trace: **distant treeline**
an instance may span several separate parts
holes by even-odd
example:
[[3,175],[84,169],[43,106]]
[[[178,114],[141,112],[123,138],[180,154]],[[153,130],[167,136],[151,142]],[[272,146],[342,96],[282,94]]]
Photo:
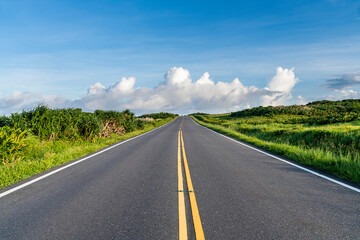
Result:
[[321,124],[326,124],[340,122],[347,122],[355,120],[360,117],[360,99],[349,99],[351,100],[335,101],[318,101],[310,103],[306,105],[280,106],[272,107],[274,106],[262,107],[262,106],[231,113],[229,117],[239,117],[262,116],[267,116],[269,117],[277,115],[296,115],[299,117],[293,117],[286,119],[291,123],[298,123]]
[[160,119],[164,119],[172,117],[175,117],[179,115],[177,114],[170,113],[164,112],[161,112],[159,113],[144,114],[142,115],[138,118],[147,118]]

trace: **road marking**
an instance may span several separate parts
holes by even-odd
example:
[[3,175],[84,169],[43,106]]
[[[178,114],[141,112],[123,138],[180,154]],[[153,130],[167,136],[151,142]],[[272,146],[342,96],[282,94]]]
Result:
[[238,140],[229,137],[219,133],[213,130],[199,124],[194,120],[193,120],[196,124],[210,131],[230,140],[234,142],[249,148],[278,160],[293,166],[302,170],[334,183],[354,191],[360,193],[360,189],[347,184],[334,179],[321,174],[301,166],[271,154],[264,151],[258,149],[247,144],[243,143]]
[[204,233],[201,221],[197,204],[194,190],[191,178],[187,160],[185,150],[184,144],[183,135],[182,131],[180,131],[181,136],[182,150],[184,163],[185,171],[187,182],[188,190],[190,199],[190,203],[192,212],[194,226],[196,237],[197,240],[201,240],[205,239],[204,234]]
[[180,127],[180,132],[181,130],[183,125],[184,119],[183,117]]
[[182,167],[181,160],[181,149],[180,134],[180,130],[178,133],[178,201],[179,221],[179,240],[188,240],[187,231],[186,215],[185,206],[184,192],[183,183]]
[[151,130],[142,134],[123,141],[91,155],[84,158],[78,160],[72,163],[65,166],[52,171],[46,174],[36,178],[32,180],[18,186],[10,189],[4,192],[0,193],[0,198],[1,198],[9,194],[21,189],[34,183],[50,176],[65,169],[82,162],[102,153],[116,147],[125,143],[133,140],[140,137],[159,129],[171,123],[177,119],[179,118],[177,118],[172,121],[171,122],[154,129]]

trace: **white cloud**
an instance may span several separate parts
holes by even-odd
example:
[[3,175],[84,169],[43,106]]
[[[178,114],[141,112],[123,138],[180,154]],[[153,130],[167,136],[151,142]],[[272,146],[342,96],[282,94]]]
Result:
[[286,104],[286,101],[292,98],[291,93],[292,90],[295,85],[299,80],[296,76],[295,78],[294,68],[290,69],[284,69],[281,67],[277,67],[276,71],[276,75],[269,81],[268,85],[265,89],[273,93],[269,95],[264,95],[263,100],[263,105],[267,106],[269,105],[273,106]]
[[360,98],[360,93],[354,90],[350,89],[344,89],[342,90],[334,90],[334,94],[329,95],[326,99],[333,100],[333,101],[347,99],[353,99]]
[[94,84],[89,87],[88,91],[88,95],[96,95],[104,92],[106,88],[105,86],[98,82]]
[[308,103],[300,94],[297,98],[297,104],[300,105],[304,105]]
[[38,101],[39,104],[44,104],[50,106],[54,108],[58,108],[67,107],[71,106],[72,103],[73,102],[67,99],[62,96],[56,95],[48,95],[46,96],[41,96],[39,100]]
[[16,112],[20,110],[25,109],[33,103],[38,97],[38,96],[27,92],[23,92],[15,91],[12,95],[3,97],[0,97],[0,114],[7,114],[12,112]]
[[191,80],[189,71],[180,67],[172,67],[165,75],[166,82],[168,85],[183,86],[187,86],[191,84],[192,80]]
[[34,106],[39,102],[44,103],[52,107],[79,107],[87,111],[92,111],[97,109],[110,110],[123,110],[127,108],[139,114],[146,112],[165,111],[170,111],[180,113],[187,113],[200,111],[210,113],[236,111],[253,106],[257,106],[262,104],[269,105],[273,105],[286,104],[286,101],[291,98],[291,92],[296,83],[299,81],[295,76],[294,69],[284,69],[279,66],[276,70],[276,74],[269,82],[266,88],[258,88],[254,86],[246,86],[237,78],[230,82],[215,82],[211,79],[210,74],[206,71],[198,80],[193,81],[189,71],[181,67],[172,67],[164,76],[165,80],[157,86],[153,88],[139,87],[135,87],[136,79],[132,77],[127,78],[123,77],[120,81],[111,86],[107,87],[98,82],[90,86],[86,95],[76,100],[71,101],[59,96],[37,96],[33,94],[16,92],[13,96],[2,98],[0,96],[0,108],[3,112],[18,111],[27,106]]
[[123,77],[120,82],[119,82],[110,88],[109,91],[113,94],[121,96],[121,94],[125,94],[124,95],[132,93],[134,89],[133,90],[136,81],[134,77],[127,78]]

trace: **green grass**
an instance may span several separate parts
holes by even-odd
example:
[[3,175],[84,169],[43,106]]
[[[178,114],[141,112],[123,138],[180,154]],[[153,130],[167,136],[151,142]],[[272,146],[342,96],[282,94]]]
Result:
[[[247,109],[245,113],[209,115],[207,114],[196,114],[192,115],[193,119],[199,123],[207,127],[216,131],[262,148],[300,163],[337,176],[355,183],[360,184],[360,120],[347,121],[325,124],[322,122],[318,124],[308,123],[306,119],[310,118],[316,123],[316,116],[302,115],[281,112],[274,114],[262,116],[259,114],[252,116]],[[328,118],[325,114],[320,118]]]
[[167,123],[174,119],[174,117],[170,118],[164,119],[159,119],[150,123],[146,123],[143,129],[131,131],[123,135],[112,134],[112,136],[108,138],[102,138],[96,137],[90,140],[66,140],[60,139],[56,141],[51,141],[41,140],[39,136],[29,135],[27,136],[26,141],[27,146],[23,150],[20,158],[12,163],[0,165],[0,189],[22,180],[29,178],[29,177],[47,170],[54,167],[82,157],[93,152],[120,141],[124,140],[151,130]]

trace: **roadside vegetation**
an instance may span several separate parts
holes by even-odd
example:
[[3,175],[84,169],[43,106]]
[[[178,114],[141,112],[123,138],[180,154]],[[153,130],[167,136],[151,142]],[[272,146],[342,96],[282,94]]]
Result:
[[165,112],[159,112],[161,113],[156,113],[144,114],[139,117],[140,119],[145,118],[160,119],[164,119],[175,116],[178,116],[178,114],[174,114]]
[[0,119],[0,188],[4,187],[67,162],[81,157],[117,142],[140,134],[169,122],[178,116],[174,114],[161,113],[160,117],[166,114],[167,117],[160,118],[155,116],[146,120],[136,117],[133,113],[128,110],[122,112],[97,110],[93,113],[84,112],[80,109],[51,109],[45,106],[39,106],[32,110],[13,114],[9,117],[1,116]]
[[337,176],[344,179],[360,184],[360,99],[355,100],[331,101],[319,101],[299,106],[258,107],[228,114],[214,115],[204,114],[200,113],[192,114],[192,117],[199,123],[214,130],[255,145],[303,164]]

